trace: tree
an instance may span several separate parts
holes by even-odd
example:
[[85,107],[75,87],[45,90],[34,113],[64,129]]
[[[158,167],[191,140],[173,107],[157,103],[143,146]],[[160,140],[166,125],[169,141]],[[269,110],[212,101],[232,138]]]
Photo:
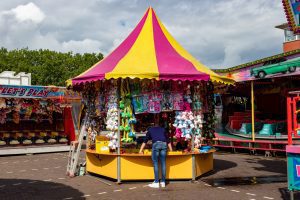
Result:
[[29,50],[28,48],[11,50],[10,51],[2,47],[0,50],[0,72],[5,71],[11,71],[31,73],[32,75],[32,85],[49,85],[64,86],[66,85],[65,81],[76,76],[80,74],[92,66],[97,62],[103,59],[103,54],[99,53],[95,53],[75,54],[71,52],[65,53],[57,52],[49,50],[39,49],[41,50]]

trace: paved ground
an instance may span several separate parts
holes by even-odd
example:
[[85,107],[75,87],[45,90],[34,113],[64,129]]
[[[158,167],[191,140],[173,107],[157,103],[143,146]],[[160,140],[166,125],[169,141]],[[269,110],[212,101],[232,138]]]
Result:
[[[0,157],[0,199],[31,199],[114,199],[182,199],[225,200],[229,199],[234,200],[254,200],[262,199],[266,200],[277,199],[289,199],[286,188],[286,163],[284,158],[266,158],[262,156],[254,156],[238,154],[220,153],[215,154],[215,170],[207,175],[200,178],[195,184],[188,181],[179,181],[169,183],[165,189],[152,189],[148,187],[146,182],[133,182],[117,185],[111,181],[88,175],[74,178],[69,178],[65,176],[66,162],[67,153],[54,153],[52,154],[45,154],[3,157]],[[296,194],[295,199],[300,199],[300,195]],[[268,179],[260,177],[270,177]]]

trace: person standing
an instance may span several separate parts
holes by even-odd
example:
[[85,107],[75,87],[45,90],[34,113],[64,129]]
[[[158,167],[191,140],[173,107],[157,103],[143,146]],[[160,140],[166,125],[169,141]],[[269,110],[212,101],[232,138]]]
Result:
[[[163,127],[159,126],[159,118],[157,114],[155,117],[155,122],[153,127],[149,128],[144,141],[141,146],[139,153],[143,155],[143,151],[146,144],[149,140],[152,140],[152,158],[154,169],[154,173],[155,179],[153,183],[149,184],[149,187],[154,188],[159,188],[159,184],[161,187],[165,187],[166,171],[166,164],[167,146],[168,146],[170,151],[172,151],[172,146],[168,138],[166,131]],[[159,173],[158,162],[160,159],[161,167],[161,174],[162,176],[160,184],[159,182]]]

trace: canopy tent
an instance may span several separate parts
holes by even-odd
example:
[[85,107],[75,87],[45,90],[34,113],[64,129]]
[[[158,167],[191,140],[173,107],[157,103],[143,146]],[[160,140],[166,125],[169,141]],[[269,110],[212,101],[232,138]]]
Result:
[[72,79],[72,84],[77,84],[105,79],[130,78],[165,80],[210,80],[225,83],[233,83],[233,80],[225,77],[220,76],[198,61],[181,46],[169,33],[156,15],[153,9],[149,7],[141,20],[135,28],[130,34],[113,52],[86,71],[78,76]]

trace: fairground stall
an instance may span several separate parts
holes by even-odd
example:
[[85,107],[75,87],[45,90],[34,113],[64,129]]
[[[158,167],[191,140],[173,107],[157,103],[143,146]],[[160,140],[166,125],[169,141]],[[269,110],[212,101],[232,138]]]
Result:
[[[286,52],[254,61],[227,69],[217,70],[221,75],[232,77],[236,82],[235,86],[215,88],[221,93],[223,106],[222,121],[224,125],[224,129],[217,130],[215,142],[215,146],[231,149],[234,151],[239,149],[248,150],[252,153],[260,152],[264,152],[266,156],[276,155],[275,152],[285,154],[288,136],[287,125],[287,116],[286,101],[290,91],[300,90],[300,48],[291,50],[289,45],[294,44],[295,48],[300,46],[295,45],[300,42],[298,37],[291,37],[292,32],[285,36],[285,42],[282,47]],[[286,32],[290,29],[287,24],[276,26]],[[295,138],[293,143],[300,143],[299,139]],[[294,40],[289,39],[294,38]]]
[[151,143],[142,155],[137,152],[148,128],[153,125],[154,114],[159,114],[161,124],[165,127],[173,144],[174,151],[167,154],[167,179],[193,179],[213,169],[213,149],[200,147],[202,137],[209,137],[214,131],[213,81],[225,83],[234,83],[231,79],[221,77],[199,62],[176,42],[157,17],[153,9],[149,8],[134,30],[129,35],[111,54],[82,74],[72,79],[72,88],[76,91],[81,91],[87,116],[85,123],[88,134],[88,147],[86,151],[86,168],[88,172],[115,179],[119,182],[125,180],[148,180],[154,178],[151,157]]
[[59,87],[29,86],[0,85],[0,155],[24,154],[63,151],[68,151],[69,149],[68,143],[75,139],[74,127],[71,112],[71,105],[70,100],[75,97],[72,92],[67,91],[65,88]]
[[287,158],[288,184],[288,188],[290,192],[290,199],[294,199],[294,191],[299,191],[300,189],[300,145],[294,145],[293,140],[293,138],[300,138],[300,91],[290,91],[287,100],[287,113],[288,135],[288,145],[286,146]]

